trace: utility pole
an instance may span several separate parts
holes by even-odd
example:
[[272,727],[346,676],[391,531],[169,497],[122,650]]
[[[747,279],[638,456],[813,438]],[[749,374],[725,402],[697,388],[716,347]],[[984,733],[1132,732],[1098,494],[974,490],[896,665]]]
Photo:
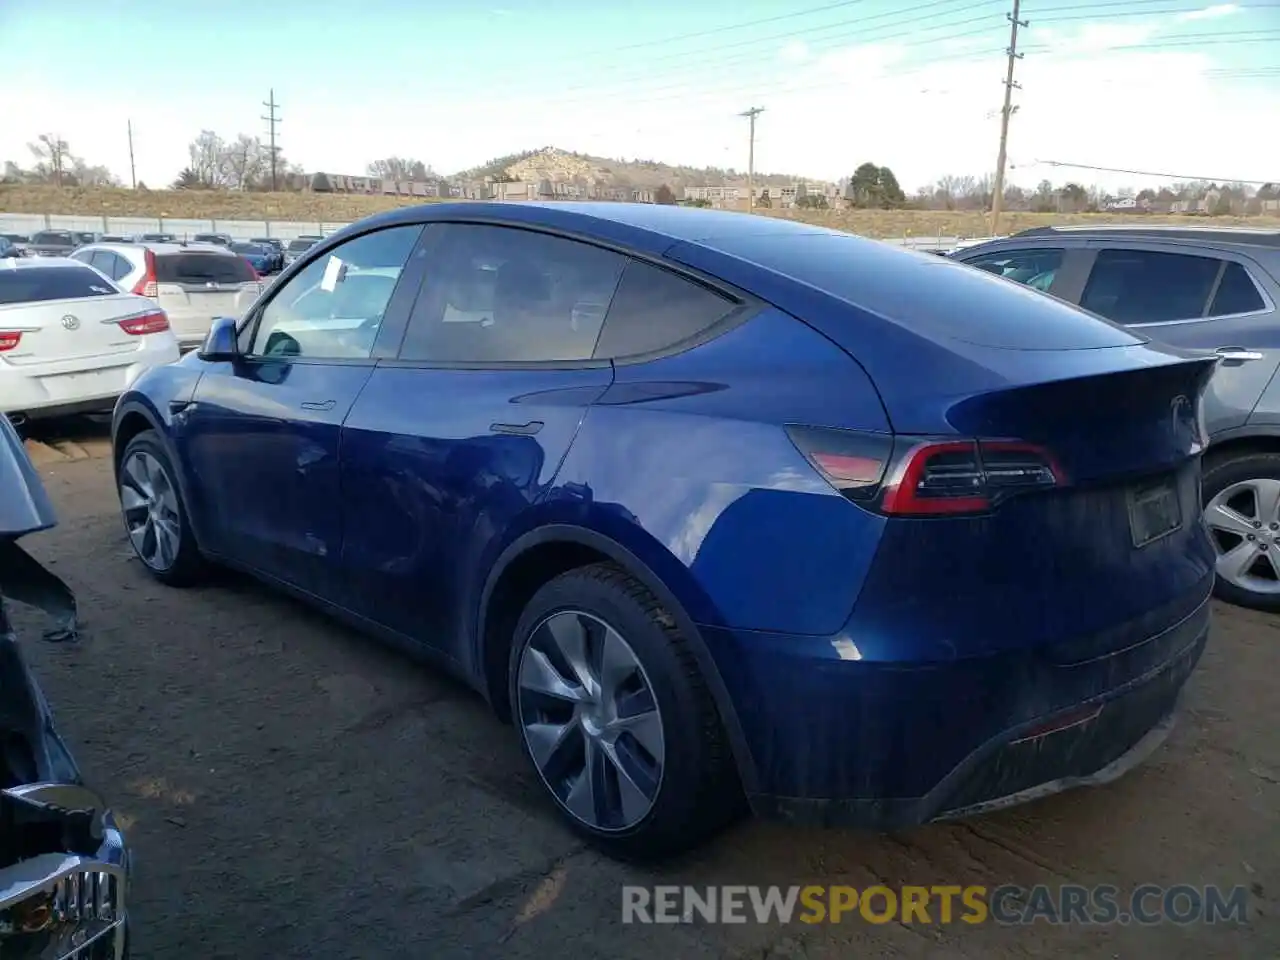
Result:
[[991,218],[991,230],[993,236],[998,236],[1002,209],[1005,173],[1007,158],[1007,144],[1010,119],[1012,114],[1017,109],[1012,103],[1013,89],[1020,87],[1014,80],[1015,63],[1025,55],[1017,52],[1017,44],[1019,27],[1028,27],[1030,22],[1019,20],[1020,0],[1013,0],[1012,12],[1006,15],[1011,25],[1010,43],[1007,52],[1007,73],[1004,83],[1005,89],[1003,106],[1001,116],[1001,126],[997,164],[994,182]]
[[131,178],[132,188],[136,190],[137,186],[133,136],[132,133],[131,119],[127,123]]
[[263,106],[268,108],[269,114],[260,118],[269,123],[269,143],[271,178],[271,188],[274,193],[278,190],[278,152],[276,131],[281,118],[277,116],[276,111],[278,105],[274,100],[274,90],[270,89],[269,101],[263,102]]
[[749,119],[748,185],[749,203],[749,212],[754,210],[754,146],[756,117],[763,112],[765,108],[759,107],[753,107],[738,115]]

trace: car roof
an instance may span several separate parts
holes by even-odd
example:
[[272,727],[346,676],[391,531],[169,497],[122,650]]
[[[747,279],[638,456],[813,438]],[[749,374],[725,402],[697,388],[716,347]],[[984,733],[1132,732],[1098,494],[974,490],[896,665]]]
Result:
[[102,242],[87,244],[79,249],[134,251],[149,250],[158,256],[195,253],[200,254],[213,254],[223,256],[236,256],[224,247],[215,244],[143,242]]
[[1169,224],[1136,225],[1132,224],[1041,226],[1022,231],[1006,239],[1067,237],[1083,237],[1091,239],[1119,239],[1200,242],[1216,244],[1238,244],[1280,248],[1280,229],[1237,226],[1189,226]]
[[40,257],[38,258],[27,258],[9,259],[0,261],[0,265],[8,269],[28,269],[42,267],[66,267],[70,266],[91,269],[86,263],[66,257]]
[[783,218],[672,205],[615,202],[537,201],[463,201],[415,205],[377,214],[341,229],[323,239],[329,244],[371,228],[407,224],[459,220],[467,222],[533,226],[576,234],[598,242],[613,243],[658,256],[676,244],[772,235],[797,236],[821,234],[852,235]]

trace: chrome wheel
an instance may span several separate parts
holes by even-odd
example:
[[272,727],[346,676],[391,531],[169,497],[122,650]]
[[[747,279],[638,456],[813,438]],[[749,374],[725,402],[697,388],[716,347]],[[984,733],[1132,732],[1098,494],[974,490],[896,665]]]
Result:
[[636,655],[619,633],[599,618],[584,612],[561,610],[537,625],[520,657],[517,679],[518,718],[527,749],[548,789],[572,816],[596,830],[617,831],[637,825],[651,811],[662,781],[665,747],[662,719],[647,676]]
[[181,543],[181,524],[176,491],[165,469],[156,457],[144,450],[139,450],[128,456],[120,472],[119,493],[126,530],[137,555],[151,569],[161,572],[169,570],[176,561]]
[[1217,576],[1239,588],[1253,593],[1280,594],[1280,504],[1280,479],[1258,478],[1230,484],[1211,499],[1205,509],[1204,516],[1215,546]]

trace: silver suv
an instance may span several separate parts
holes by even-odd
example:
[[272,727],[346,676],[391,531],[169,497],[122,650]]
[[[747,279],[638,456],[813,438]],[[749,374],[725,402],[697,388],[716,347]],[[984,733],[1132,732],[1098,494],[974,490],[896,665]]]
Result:
[[250,264],[241,256],[221,246],[171,243],[98,243],[79,248],[70,256],[99,270],[124,290],[153,299],[165,310],[181,349],[187,350],[202,345],[214,316],[241,316],[265,288]]
[[1205,514],[1217,551],[1217,595],[1224,600],[1255,609],[1280,611],[1280,378],[1280,231],[1232,228],[1126,227],[1044,227],[954,252],[953,258],[1050,294],[1124,326],[1137,335],[1191,351],[1218,355],[1219,364],[1204,399],[1204,416],[1211,441],[1202,466]]

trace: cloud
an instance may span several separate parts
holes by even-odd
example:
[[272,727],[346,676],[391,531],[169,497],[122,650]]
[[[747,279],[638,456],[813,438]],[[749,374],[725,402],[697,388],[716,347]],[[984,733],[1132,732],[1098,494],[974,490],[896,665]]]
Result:
[[792,40],[785,44],[779,52],[779,58],[786,64],[797,64],[806,62],[812,57],[809,48],[802,40]]
[[1181,13],[1175,19],[1179,22],[1190,22],[1217,19],[1238,13],[1241,9],[1238,5],[1231,3],[1213,5],[1197,10]]

